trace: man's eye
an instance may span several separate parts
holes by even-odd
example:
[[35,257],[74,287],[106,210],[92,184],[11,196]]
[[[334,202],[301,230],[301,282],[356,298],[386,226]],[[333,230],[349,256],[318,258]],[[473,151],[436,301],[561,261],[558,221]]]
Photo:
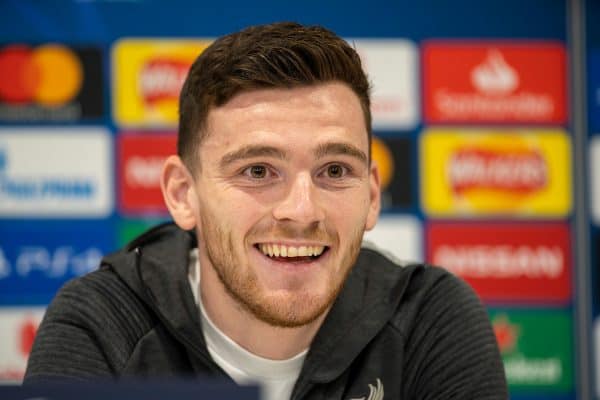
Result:
[[257,179],[261,179],[266,177],[268,173],[267,169],[265,166],[259,165],[255,165],[246,169],[245,173],[252,178]]
[[338,164],[332,164],[327,167],[327,176],[330,178],[340,178],[344,176],[346,171],[344,167]]

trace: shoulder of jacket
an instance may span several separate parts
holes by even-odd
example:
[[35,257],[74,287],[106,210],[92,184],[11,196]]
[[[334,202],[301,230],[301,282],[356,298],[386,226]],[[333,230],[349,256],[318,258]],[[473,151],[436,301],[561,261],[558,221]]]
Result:
[[433,323],[439,315],[443,314],[447,317],[461,318],[461,313],[470,312],[480,313],[484,308],[479,298],[472,288],[462,279],[441,267],[426,264],[422,264],[420,268],[415,268],[407,285],[404,297],[397,309],[392,323],[405,332],[413,324]]
[[157,321],[153,314],[140,298],[108,267],[104,266],[98,270],[72,280],[62,287],[47,309],[44,320],[77,326],[84,329],[97,338],[106,337],[108,341],[116,343],[120,341],[129,345],[133,345],[156,325]]
[[375,258],[380,262],[389,263],[394,264],[399,267],[406,267],[411,265],[418,264],[417,262],[408,260],[401,259],[397,257],[390,251],[382,248],[373,242],[367,240],[363,240],[361,247],[361,252],[366,253]]
[[390,252],[382,249],[371,243],[364,241],[355,266],[359,274],[373,283],[381,285],[383,290],[390,285],[390,289],[400,282],[406,282],[406,284],[413,284],[414,279],[421,279],[420,275],[424,273],[429,278],[437,274],[422,270],[432,269],[430,266],[419,261],[404,260],[400,259]]
[[470,288],[464,281],[444,268],[420,261],[400,259],[391,252],[381,248],[371,242],[363,241],[361,252],[362,262],[375,269],[377,273],[388,274],[390,278],[393,275],[410,275],[409,287],[414,291],[421,292],[428,292],[431,290],[438,291],[434,287],[439,284],[454,286],[459,286],[469,292]]

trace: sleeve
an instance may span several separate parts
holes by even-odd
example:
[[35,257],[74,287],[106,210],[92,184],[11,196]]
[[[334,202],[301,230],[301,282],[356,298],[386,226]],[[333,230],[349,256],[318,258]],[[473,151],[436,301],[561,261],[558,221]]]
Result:
[[407,363],[405,367],[406,389],[405,398],[425,400],[453,399],[500,400],[508,399],[508,390],[503,365],[488,314],[471,287],[455,276],[443,271],[442,275],[429,289],[425,294],[416,318],[414,328],[408,338],[406,350],[407,354]]
[[124,289],[125,285],[114,275],[107,271],[98,271],[84,277],[73,280],[64,286],[59,292],[48,308],[36,336],[25,374],[23,385],[50,381],[114,379],[127,360],[143,331],[150,328],[140,326],[140,311]]

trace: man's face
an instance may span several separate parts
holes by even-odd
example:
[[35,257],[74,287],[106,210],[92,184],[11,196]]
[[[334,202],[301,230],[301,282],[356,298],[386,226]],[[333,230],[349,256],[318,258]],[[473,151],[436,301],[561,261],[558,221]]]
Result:
[[374,227],[379,210],[379,182],[376,168],[368,164],[368,139],[362,110],[357,96],[346,86],[340,83],[329,84],[291,89],[265,89],[239,94],[223,106],[210,111],[207,122],[207,134],[199,149],[200,168],[196,171],[195,192],[199,206],[196,215],[200,254],[203,269],[213,267],[224,286],[224,290],[256,317],[273,325],[290,327],[304,325],[316,319],[332,304],[357,256],[364,230]]

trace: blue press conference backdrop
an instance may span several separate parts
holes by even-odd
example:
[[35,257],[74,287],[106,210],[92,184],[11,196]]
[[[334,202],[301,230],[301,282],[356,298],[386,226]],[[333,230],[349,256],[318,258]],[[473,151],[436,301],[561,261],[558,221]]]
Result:
[[[572,114],[567,107],[565,118],[549,122],[516,122],[501,125],[491,121],[455,123],[426,122],[423,53],[427,43],[499,43],[499,47],[513,43],[547,43],[563,48],[568,62],[572,54],[567,0],[493,0],[484,2],[472,0],[384,1],[270,2],[217,2],[132,0],[126,1],[36,1],[4,0],[0,2],[0,95],[7,89],[17,107],[0,103],[0,330],[6,330],[8,339],[0,348],[0,380],[18,381],[27,358],[27,350],[44,307],[62,284],[73,277],[94,269],[102,255],[115,250],[137,233],[168,216],[158,210],[147,193],[145,209],[129,196],[124,182],[130,178],[140,187],[153,178],[151,169],[130,173],[122,164],[140,136],[166,140],[148,147],[164,148],[175,128],[160,126],[131,127],[121,123],[116,108],[115,66],[119,46],[125,50],[132,39],[148,41],[201,39],[206,41],[249,25],[285,20],[324,25],[344,37],[355,39],[360,52],[360,40],[393,40],[407,52],[400,61],[414,63],[414,72],[402,85],[414,87],[414,112],[409,123],[382,122],[374,131],[391,154],[395,174],[384,198],[384,222],[400,216],[406,230],[382,229],[378,240],[397,245],[399,256],[425,259],[430,221],[436,220],[423,207],[424,184],[420,150],[424,130],[445,126],[487,129],[506,127],[564,130],[570,142],[572,134]],[[524,399],[576,399],[584,391],[579,385],[577,313],[576,293],[570,291],[560,302],[488,302],[506,365],[513,398]],[[56,106],[52,87],[39,83],[28,96],[7,81],[5,67],[37,56],[45,66],[62,62],[58,51],[45,52],[48,43],[64,44],[80,61],[85,80],[71,104]],[[588,129],[590,143],[600,136],[600,27],[600,5],[588,0],[586,36],[588,89]],[[563,224],[570,233],[573,228],[573,211],[569,209],[557,215],[534,216],[531,220]],[[482,214],[468,221],[532,223],[527,216],[497,216]],[[591,264],[597,268],[599,239],[598,222],[590,221]],[[529,321],[536,321],[540,307],[544,309],[539,323],[554,332],[546,343]],[[600,301],[596,290],[593,296],[594,315],[598,313]],[[566,94],[574,95],[569,78],[565,75]],[[575,277],[575,264],[568,263],[569,274]],[[594,199],[590,190],[590,208],[593,215]],[[450,219],[462,224],[460,214]],[[578,196],[571,184],[569,196]],[[82,135],[91,141],[77,143]],[[34,105],[23,108],[21,104],[32,101]],[[575,279],[563,281],[574,287]],[[591,176],[590,171],[573,171]],[[368,55],[375,63],[378,55]],[[66,170],[69,178],[59,177]]]

